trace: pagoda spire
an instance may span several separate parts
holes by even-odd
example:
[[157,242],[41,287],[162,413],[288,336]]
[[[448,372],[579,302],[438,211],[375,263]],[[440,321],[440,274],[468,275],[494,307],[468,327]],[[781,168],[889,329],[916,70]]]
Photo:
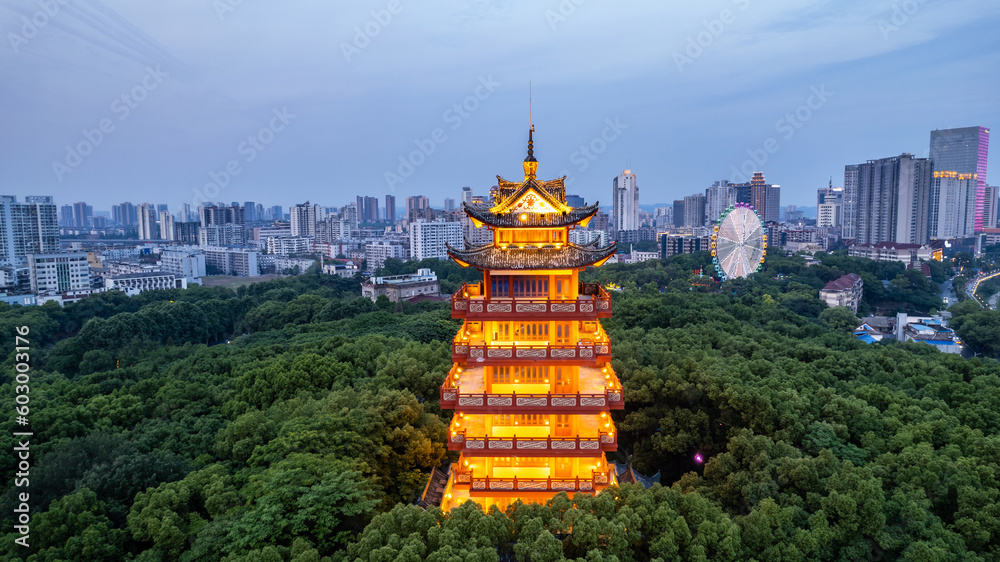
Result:
[[529,133],[529,137],[527,155],[523,163],[525,177],[525,181],[532,179],[536,179],[536,175],[538,163],[533,154],[533,135],[534,127],[532,124]]

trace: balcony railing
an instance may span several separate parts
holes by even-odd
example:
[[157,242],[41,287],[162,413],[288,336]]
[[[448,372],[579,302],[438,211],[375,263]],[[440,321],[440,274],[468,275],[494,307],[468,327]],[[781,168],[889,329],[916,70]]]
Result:
[[544,492],[551,493],[565,492],[570,493],[580,492],[591,493],[598,491],[613,482],[610,473],[604,472],[594,472],[591,478],[551,478],[537,479],[484,477],[475,475],[472,471],[453,470],[455,487],[468,488],[472,495],[504,495],[508,493]]
[[536,363],[541,362],[589,365],[611,361],[611,346],[606,340],[598,343],[582,343],[575,345],[497,345],[475,344],[464,342],[454,342],[452,361],[458,363],[472,363],[476,365],[507,365],[519,363]]
[[506,456],[528,457],[537,456],[571,457],[580,456],[592,456],[597,453],[617,451],[617,440],[614,434],[601,432],[598,437],[555,437],[527,438],[514,436],[508,437],[467,436],[464,431],[452,432],[447,449],[460,451],[466,456],[485,456],[489,457]]
[[620,410],[625,408],[621,389],[608,389],[602,394],[519,394],[515,393],[505,394],[480,393],[474,394],[463,394],[456,388],[449,388],[442,386],[441,391],[441,408],[460,410],[467,413],[505,413],[512,410],[523,411],[545,411],[551,413],[582,414],[599,413],[609,410]]
[[612,312],[611,296],[598,284],[579,284],[579,299],[513,298],[500,298],[486,299],[483,295],[481,284],[470,284],[464,286],[451,297],[452,317],[480,320],[500,320],[518,317],[545,316],[553,319],[582,320],[611,317]]

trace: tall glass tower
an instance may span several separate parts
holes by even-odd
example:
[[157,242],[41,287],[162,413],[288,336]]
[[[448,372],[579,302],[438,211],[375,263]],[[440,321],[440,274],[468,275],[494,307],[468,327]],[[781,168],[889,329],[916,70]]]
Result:
[[976,194],[974,232],[981,232],[984,227],[984,217],[986,206],[985,190],[986,186],[987,164],[990,129],[983,127],[968,127],[955,129],[935,130],[930,133],[930,157],[933,161],[934,170],[954,172],[962,174],[976,174]]

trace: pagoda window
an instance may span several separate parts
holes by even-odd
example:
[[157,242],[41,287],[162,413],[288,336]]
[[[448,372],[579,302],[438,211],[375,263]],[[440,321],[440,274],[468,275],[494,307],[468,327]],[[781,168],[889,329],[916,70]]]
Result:
[[513,467],[518,466],[545,467],[549,465],[549,459],[544,457],[493,457],[493,467]]
[[561,344],[570,343],[571,339],[571,323],[566,323],[560,322],[556,324],[556,336],[555,343]]
[[512,296],[516,298],[535,297],[548,297],[549,287],[549,280],[548,276],[515,276],[511,278],[512,292]]
[[491,276],[491,282],[492,290],[491,295],[495,298],[499,298],[510,297],[510,281],[509,276]]
[[549,322],[514,322],[514,328],[513,339],[527,341],[547,341],[549,338]]
[[542,414],[499,414],[493,416],[493,426],[543,426],[547,424],[547,416]]

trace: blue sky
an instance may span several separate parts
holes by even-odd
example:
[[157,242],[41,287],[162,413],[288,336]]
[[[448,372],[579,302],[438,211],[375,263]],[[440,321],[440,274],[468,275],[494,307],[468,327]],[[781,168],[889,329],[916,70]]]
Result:
[[[84,200],[102,211],[121,201],[179,204],[215,200],[290,205],[307,201],[339,206],[359,195],[426,195],[435,207],[467,185],[484,194],[499,175],[519,178],[528,128],[528,83],[532,83],[536,149],[541,178],[569,175],[569,191],[608,203],[612,178],[629,166],[637,173],[642,204],[669,202],[748,171],[763,170],[769,182],[783,185],[782,204],[814,205],[817,187],[842,184],[844,165],[909,152],[926,157],[931,129],[1000,124],[1000,3],[980,0],[808,1],[715,0],[700,2],[613,2],[598,0],[442,0],[431,4],[408,1],[118,0],[0,0],[0,113],[0,193],[53,195],[60,204]],[[992,145],[989,183],[1000,183],[1000,148]]]

